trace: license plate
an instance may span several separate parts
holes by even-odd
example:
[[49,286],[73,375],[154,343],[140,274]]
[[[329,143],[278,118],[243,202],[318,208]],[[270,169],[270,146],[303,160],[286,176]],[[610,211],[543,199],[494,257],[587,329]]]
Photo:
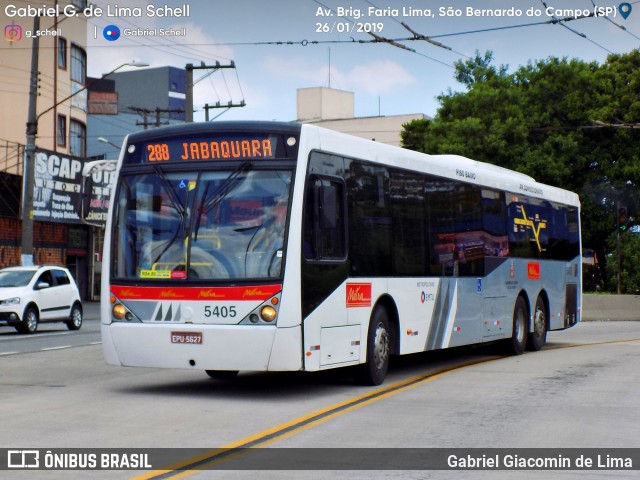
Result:
[[171,332],[171,343],[182,344],[202,344],[203,340],[202,333],[200,332]]

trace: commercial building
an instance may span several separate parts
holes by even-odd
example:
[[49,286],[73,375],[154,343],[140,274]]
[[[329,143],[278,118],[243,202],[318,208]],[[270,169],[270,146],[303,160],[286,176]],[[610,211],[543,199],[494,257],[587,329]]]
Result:
[[107,79],[96,81],[90,78],[88,128],[88,157],[94,159],[115,158],[125,136],[130,133],[141,130],[185,121],[186,74],[184,69],[167,66],[166,67],[150,68],[112,73]]

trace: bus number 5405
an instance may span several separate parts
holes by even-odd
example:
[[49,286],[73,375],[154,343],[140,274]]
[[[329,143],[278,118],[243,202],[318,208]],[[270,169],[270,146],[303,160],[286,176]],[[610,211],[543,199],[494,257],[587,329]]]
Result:
[[237,314],[235,305],[230,307],[224,306],[213,306],[215,307],[208,306],[204,306],[204,313],[205,317],[232,318],[236,317]]

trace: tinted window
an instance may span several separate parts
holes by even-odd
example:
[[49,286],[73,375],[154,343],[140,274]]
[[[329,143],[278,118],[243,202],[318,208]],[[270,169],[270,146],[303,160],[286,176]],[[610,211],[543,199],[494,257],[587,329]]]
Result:
[[455,244],[455,182],[449,180],[428,176],[426,180],[425,189],[429,214],[429,222],[427,226],[428,231],[431,263],[430,273],[434,275],[453,275]]
[[426,223],[427,219],[423,176],[415,173],[392,171],[390,177],[390,192],[393,232],[393,267],[395,275],[422,275],[428,273],[428,265],[427,234]]
[[36,287],[39,282],[44,282],[48,284],[50,285],[48,286],[52,286],[54,285],[53,276],[51,272],[52,271],[47,270],[40,275],[36,283]]
[[454,261],[458,263],[453,265],[457,271],[453,274],[464,276],[476,276],[484,274],[485,236],[483,229],[483,214],[481,188],[468,184],[459,184],[456,189],[455,194],[455,242]]
[[346,239],[344,193],[344,185],[341,180],[318,176],[313,176],[310,180],[307,187],[304,219],[303,254],[306,260],[343,260],[346,256]]
[[66,285],[70,284],[70,280],[66,273],[67,272],[65,272],[61,270],[53,270],[53,274],[56,280],[58,286],[59,285]]
[[349,236],[351,257],[351,270],[353,275],[362,276],[373,275],[384,276],[392,274],[392,217],[391,204],[389,196],[389,183],[388,170],[383,167],[369,165],[356,161],[347,161],[349,173],[348,181],[349,201],[349,231],[353,233]]

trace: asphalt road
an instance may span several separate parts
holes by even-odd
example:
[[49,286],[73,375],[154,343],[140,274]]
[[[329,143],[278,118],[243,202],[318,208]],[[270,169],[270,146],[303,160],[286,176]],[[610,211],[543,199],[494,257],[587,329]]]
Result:
[[[343,448],[599,448],[640,447],[640,322],[587,322],[565,332],[551,332],[545,350],[516,357],[498,357],[488,348],[460,349],[403,357],[394,362],[384,385],[376,389],[355,386],[346,370],[309,374],[263,374],[244,372],[234,381],[214,381],[199,371],[109,367],[103,363],[99,344],[7,355],[0,359],[0,403],[5,407],[0,414],[0,448],[192,448],[209,449],[249,445],[256,447]],[[142,478],[285,478],[482,479],[559,478],[564,479],[637,478],[637,471],[565,471],[561,472],[507,471],[356,470],[352,471],[233,471],[173,472],[146,472]],[[130,478],[137,472],[115,471],[101,472],[61,471],[20,472],[20,478]],[[2,345],[11,335],[0,337]],[[216,458],[210,450],[204,457]]]
[[70,331],[64,323],[39,323],[37,334],[22,334],[16,331],[14,327],[6,326],[0,326],[0,356],[42,351],[71,348],[80,346],[101,344],[100,334],[99,307],[98,302],[84,302],[83,307],[83,325],[79,331]]

